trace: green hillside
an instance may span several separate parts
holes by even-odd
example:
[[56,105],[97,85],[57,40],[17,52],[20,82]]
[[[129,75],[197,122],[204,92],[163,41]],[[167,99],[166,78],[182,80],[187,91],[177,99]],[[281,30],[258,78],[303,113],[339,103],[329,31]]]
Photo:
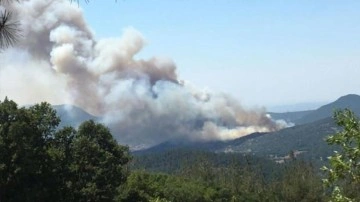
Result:
[[341,97],[335,101],[319,108],[304,116],[298,120],[297,119],[296,124],[300,124],[309,123],[328,117],[332,116],[335,110],[340,109],[348,108],[350,109],[357,114],[360,114],[360,95],[350,94]]
[[300,151],[302,156],[305,156],[314,160],[318,160],[326,157],[332,154],[333,148],[330,148],[324,140],[328,136],[336,132],[336,128],[332,118],[327,118],[311,123],[292,127],[281,130],[277,132],[270,133],[256,138],[250,139],[241,144],[234,146],[230,146],[217,151],[228,151],[245,153],[249,153],[262,156],[269,156],[273,157],[286,156],[292,151]]

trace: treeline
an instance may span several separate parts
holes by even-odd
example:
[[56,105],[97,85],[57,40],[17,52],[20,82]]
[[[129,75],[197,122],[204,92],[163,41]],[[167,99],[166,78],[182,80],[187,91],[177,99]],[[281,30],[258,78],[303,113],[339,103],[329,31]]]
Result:
[[199,163],[203,163],[208,164],[212,166],[219,167],[249,167],[252,169],[260,168],[264,171],[268,171],[273,173],[277,170],[279,165],[272,160],[258,156],[239,153],[218,153],[191,148],[177,148],[173,149],[169,149],[165,151],[155,152],[133,152],[133,159],[130,164],[132,169],[141,170],[145,170],[153,172],[161,172],[171,174],[176,174],[185,170],[190,169],[195,166],[196,168]]
[[[139,171],[131,173],[129,178],[126,184],[128,196],[136,196],[139,201],[150,201],[156,199],[165,199],[169,201],[326,201],[327,198],[324,192],[318,168],[315,168],[312,164],[299,159],[293,158],[282,164],[278,164],[272,161],[254,156],[245,156],[241,154],[235,154],[213,153],[193,150],[193,151],[177,149],[168,151],[164,153],[158,153],[135,155],[130,167]],[[188,199],[188,196],[192,196],[193,200]],[[195,192],[189,193],[189,188]],[[173,192],[176,192],[177,197],[174,197]]]
[[[195,150],[184,150],[180,149],[142,154],[140,153],[131,154],[126,146],[119,145],[106,127],[93,121],[87,121],[81,124],[77,129],[70,127],[58,128],[60,120],[55,111],[48,103],[42,103],[26,108],[19,108],[15,102],[6,99],[0,103],[0,202],[15,201],[167,201],[278,201],[324,201],[343,195],[334,195],[333,189],[323,187],[320,170],[308,162],[298,159],[293,156],[284,163],[279,164],[267,159],[239,154],[214,153]],[[348,184],[342,182],[341,187],[345,194],[350,193],[352,198],[359,198],[358,185],[353,183]]]

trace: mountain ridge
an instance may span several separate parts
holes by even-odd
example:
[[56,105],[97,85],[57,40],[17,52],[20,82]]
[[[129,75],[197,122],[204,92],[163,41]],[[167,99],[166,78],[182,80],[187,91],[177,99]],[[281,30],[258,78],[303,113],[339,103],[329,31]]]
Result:
[[360,96],[356,94],[348,94],[338,98],[334,101],[319,107],[319,108],[312,110],[299,111],[287,112],[271,112],[267,113],[275,120],[281,119],[295,124],[296,125],[304,124],[320,120],[325,118],[332,117],[335,110],[348,108],[352,110],[356,114],[360,115]]
[[343,109],[347,108],[351,110],[356,114],[360,115],[360,96],[355,94],[347,94],[349,95],[342,96],[333,102],[330,103],[322,106],[299,119],[297,122],[299,124],[309,123],[318,120],[329,117],[333,117],[332,116],[335,110]]
[[[360,95],[350,94],[341,97],[336,100],[335,101],[322,106],[315,110],[296,112],[288,112],[284,114],[276,113],[270,114],[274,118],[279,118],[282,114],[284,118],[287,116],[294,120],[298,119],[297,125],[274,132],[266,133],[257,133],[242,137],[226,142],[221,141],[209,143],[202,143],[202,142],[187,144],[183,141],[180,145],[175,143],[177,142],[160,144],[146,150],[138,151],[138,153],[145,153],[153,151],[165,151],[171,149],[185,148],[192,149],[203,149],[207,151],[218,152],[232,152],[272,157],[279,156],[286,156],[292,151],[300,151],[300,155],[304,157],[318,162],[325,158],[333,153],[333,146],[329,146],[325,140],[328,136],[336,133],[339,129],[332,118],[333,112],[336,109],[341,109],[348,108],[352,110],[357,114],[360,114]],[[306,118],[312,121],[305,121]]]
[[99,117],[92,115],[81,108],[73,105],[69,105],[65,104],[63,105],[54,105],[52,106],[56,111],[61,120],[59,127],[70,126],[74,127],[78,127],[81,123],[87,120],[99,120]]

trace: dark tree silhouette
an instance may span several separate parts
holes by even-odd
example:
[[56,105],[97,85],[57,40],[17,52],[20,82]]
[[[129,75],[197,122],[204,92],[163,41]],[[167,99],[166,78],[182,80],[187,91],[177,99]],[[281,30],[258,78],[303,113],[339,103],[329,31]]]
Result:
[[14,18],[11,12],[6,9],[7,4],[12,3],[18,0],[0,0],[0,6],[6,8],[1,12],[0,13],[0,49],[8,48],[9,47],[13,45],[18,39],[20,35],[19,24]]

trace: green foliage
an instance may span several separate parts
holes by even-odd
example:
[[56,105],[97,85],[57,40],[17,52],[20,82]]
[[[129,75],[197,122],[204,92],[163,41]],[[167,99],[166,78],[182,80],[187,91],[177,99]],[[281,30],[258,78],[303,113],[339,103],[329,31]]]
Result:
[[223,187],[230,190],[233,197],[234,201],[323,201],[323,196],[318,194],[322,192],[322,188],[320,179],[316,174],[311,164],[301,161],[294,160],[277,166],[271,175],[271,177],[266,169],[262,167],[239,166],[229,167],[218,171],[215,175],[218,176],[222,176],[222,178],[217,179],[214,184],[219,184]]
[[276,201],[324,201],[324,196],[320,193],[324,192],[320,178],[315,171],[315,169],[312,164],[303,161],[293,160],[294,161],[287,163],[289,164],[284,165],[284,169],[282,175],[276,180],[272,182],[273,193],[275,193]]
[[222,189],[213,187],[210,186],[195,180],[191,180],[183,177],[179,177],[173,176],[166,174],[152,174],[141,171],[132,172],[132,173],[129,177],[127,182],[124,186],[123,194],[118,198],[118,201],[166,201],[181,202],[204,201],[229,201],[229,193]]
[[117,193],[117,188],[126,181],[127,173],[126,165],[130,159],[128,148],[118,145],[107,128],[92,121],[82,123],[77,131],[69,126],[56,131],[58,125],[60,121],[55,112],[48,103],[43,103],[27,108],[19,108],[15,102],[5,99],[0,105],[0,201],[112,201]]
[[[25,198],[30,201],[43,200],[48,200],[55,191],[51,189],[53,182],[51,181],[52,165],[51,157],[47,154],[49,136],[51,136],[59,121],[54,112],[47,103],[42,103],[29,108],[29,109],[22,108],[18,109],[15,102],[5,99],[4,102],[0,102],[0,196],[2,201],[20,201]],[[38,115],[43,113],[43,117]]]
[[[244,156],[243,154],[221,153],[216,153],[197,151],[174,150],[162,153],[151,153],[147,155],[135,156],[134,167],[141,169],[145,169],[152,172],[165,172],[172,174],[172,178],[176,177],[180,179],[185,183],[188,180],[200,186],[208,187],[212,189],[214,195],[220,197],[214,199],[221,201],[324,201],[325,197],[321,194],[323,191],[321,180],[312,164],[294,158],[285,162],[284,164],[278,164],[269,160],[252,156]],[[149,189],[154,182],[141,184],[141,190],[151,190],[146,192],[127,192],[130,193],[154,193],[154,190],[159,191],[158,189]],[[150,197],[145,197],[144,201],[158,197],[163,200],[160,196],[154,195]],[[140,182],[147,181],[141,178],[137,178]],[[173,158],[178,160],[175,160],[178,164],[173,163]],[[193,187],[192,190],[200,192]],[[169,168],[173,168],[172,172]],[[179,163],[181,166],[177,167]]]
[[[203,167],[209,167],[208,165],[219,167],[226,167],[231,166],[235,164],[239,166],[247,166],[256,167],[260,166],[267,170],[276,165],[273,161],[264,158],[260,158],[256,156],[250,155],[245,155],[241,153],[217,153],[199,150],[191,149],[173,149],[168,151],[160,152],[154,152],[143,154],[139,154],[135,153],[134,158],[131,164],[132,169],[145,169],[148,171],[169,173],[170,174],[176,174],[180,172],[185,172],[188,170],[199,169]],[[200,164],[209,164],[207,165],[198,165]]]
[[323,180],[325,186],[333,190],[332,193],[332,201],[351,201],[351,199],[358,201],[360,200],[360,136],[360,124],[359,120],[352,111],[347,109],[335,112],[334,117],[337,124],[342,127],[342,130],[331,136],[327,140],[328,144],[340,146],[341,151],[335,151],[334,155],[329,157],[329,167],[325,167],[321,168],[327,173],[327,178]]
[[76,201],[94,201],[111,200],[116,194],[116,188],[123,182],[125,182],[127,174],[123,165],[128,163],[130,159],[127,148],[118,145],[107,128],[92,121],[88,121],[81,124],[71,146],[72,161],[70,165],[70,171],[74,178],[70,187],[70,188],[74,194]]

